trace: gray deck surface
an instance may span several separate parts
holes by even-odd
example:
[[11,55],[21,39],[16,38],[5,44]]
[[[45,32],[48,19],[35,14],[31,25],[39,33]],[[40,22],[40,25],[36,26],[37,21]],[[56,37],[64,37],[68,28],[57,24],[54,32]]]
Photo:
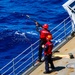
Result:
[[[43,74],[44,70],[45,72],[45,68],[44,65],[45,67],[44,62],[39,66],[38,65],[38,69],[37,67],[31,74],[28,75],[75,75],[75,69],[74,69],[75,67],[75,66],[74,66],[75,64],[75,58],[72,58],[74,59],[70,59],[69,55],[67,54],[72,53],[74,56],[75,57],[75,41],[75,37],[73,38],[61,48],[58,50],[60,52],[54,53],[53,57],[54,55],[53,60],[54,64],[56,68],[55,69],[54,71],[50,71],[52,72],[48,74]],[[71,63],[72,63],[73,63],[74,65],[72,65],[74,68],[67,68],[66,65]],[[57,58],[57,56],[58,56],[58,57]]]

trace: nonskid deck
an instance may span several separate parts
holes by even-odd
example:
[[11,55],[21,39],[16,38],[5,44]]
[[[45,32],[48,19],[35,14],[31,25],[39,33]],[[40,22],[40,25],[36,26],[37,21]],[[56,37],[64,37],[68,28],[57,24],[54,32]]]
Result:
[[[68,57],[63,57],[63,55],[61,59],[61,57],[53,57],[54,61],[54,64],[56,68],[54,71],[49,74],[45,74],[48,75],[75,75],[75,67],[71,68],[69,68],[65,67],[69,64],[74,64],[71,66],[74,66],[75,64],[75,58],[71,59]],[[60,51],[54,54],[67,55],[69,55],[67,54],[72,53],[75,57],[75,37],[73,38],[72,39],[57,51]],[[42,64],[31,73],[28,75],[46,75],[42,73],[45,71],[44,66],[44,61]]]

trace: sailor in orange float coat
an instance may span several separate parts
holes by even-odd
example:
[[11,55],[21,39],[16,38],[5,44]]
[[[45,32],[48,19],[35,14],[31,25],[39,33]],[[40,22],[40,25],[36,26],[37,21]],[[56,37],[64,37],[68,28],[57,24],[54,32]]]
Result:
[[[39,50],[38,57],[39,55],[38,60],[40,63],[42,60],[41,61],[42,55],[43,50],[42,45],[46,43],[46,37],[47,35],[51,35],[52,37],[52,35],[48,29],[48,24],[44,24],[43,26],[38,24],[38,22],[36,22],[36,28],[37,30],[40,34],[40,39]],[[43,29],[39,30],[39,28],[40,27]]]
[[45,45],[42,45],[42,46],[44,49],[44,53],[45,65],[45,72],[43,73],[50,73],[49,68],[49,63],[51,65],[51,69],[54,69],[55,68],[53,63],[52,56],[53,43],[51,42],[52,36],[50,35],[49,34],[46,38],[47,41]]

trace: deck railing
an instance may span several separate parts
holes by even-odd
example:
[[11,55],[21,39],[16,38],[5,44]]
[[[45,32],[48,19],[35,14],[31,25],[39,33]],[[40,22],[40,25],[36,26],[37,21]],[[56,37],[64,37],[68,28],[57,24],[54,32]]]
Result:
[[[38,59],[38,54],[39,40],[36,41],[36,42],[32,44],[26,49],[16,57],[14,58],[7,64],[2,68],[0,70],[0,74],[3,75],[21,75],[23,72],[24,74],[31,68],[29,67],[34,67],[37,59]],[[65,38],[66,40],[66,37],[70,35],[72,31],[72,28],[71,21],[70,17],[68,17],[65,19],[59,24],[52,29],[51,32],[53,36],[53,40],[52,41],[54,45],[55,48],[58,44],[60,44]]]

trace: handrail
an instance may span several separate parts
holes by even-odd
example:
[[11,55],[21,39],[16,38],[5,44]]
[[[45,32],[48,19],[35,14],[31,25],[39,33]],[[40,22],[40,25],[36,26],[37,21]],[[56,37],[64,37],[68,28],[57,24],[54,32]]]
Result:
[[[36,42],[32,44],[21,53],[17,56],[14,58],[7,64],[2,68],[0,69],[1,75],[9,74],[10,75],[15,75],[13,74],[17,75],[20,74],[20,75],[25,71],[26,72],[32,65],[33,63],[34,65],[38,57],[38,50],[37,50],[39,46],[38,44],[39,42],[41,40],[37,40]],[[71,34],[72,29],[70,17],[68,17],[65,19],[59,24],[50,31],[54,33],[52,34],[54,38],[53,39],[54,46],[56,46],[61,42],[56,43],[55,40],[61,39],[63,41],[65,38],[66,40],[66,37]],[[26,54],[23,54],[28,50],[30,51]],[[64,25],[59,29],[58,29],[60,25]],[[57,29],[57,31],[55,32],[52,31],[55,29]],[[61,38],[61,35],[66,35],[66,36],[62,36]],[[64,26],[66,28],[64,31]],[[62,32],[59,34],[57,33]],[[12,65],[9,67],[7,66]],[[57,36],[55,35],[58,34]],[[36,45],[37,43],[37,46],[34,45]],[[65,22],[65,26],[64,24]]]
[[68,19],[71,17],[69,16],[65,19],[54,28],[51,30],[51,32],[56,28],[63,23]]

